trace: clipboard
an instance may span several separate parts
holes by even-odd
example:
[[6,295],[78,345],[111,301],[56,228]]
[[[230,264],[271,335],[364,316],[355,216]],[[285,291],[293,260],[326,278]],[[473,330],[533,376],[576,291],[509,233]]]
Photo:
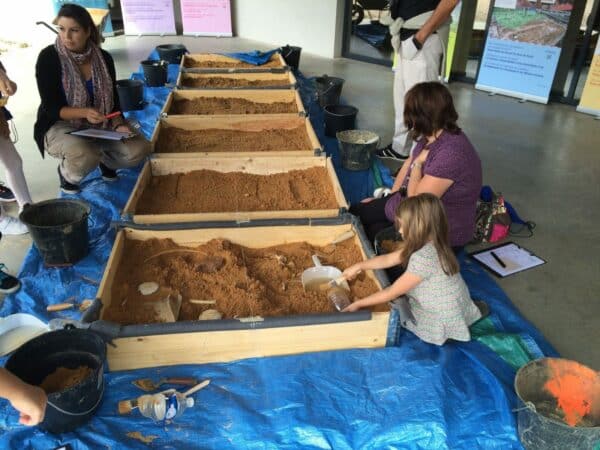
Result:
[[513,242],[508,242],[471,253],[468,255],[478,263],[498,277],[502,278],[545,264],[546,261],[524,248]]
[[125,140],[130,138],[135,135],[131,133],[123,133],[115,131],[95,128],[83,128],[85,129],[76,130],[65,133],[68,134],[85,137],[101,139],[117,141]]

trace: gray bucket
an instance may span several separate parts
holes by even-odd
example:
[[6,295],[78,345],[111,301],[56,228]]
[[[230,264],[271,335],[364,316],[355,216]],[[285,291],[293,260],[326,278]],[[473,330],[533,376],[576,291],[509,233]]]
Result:
[[[566,449],[593,450],[600,448],[600,374],[585,366],[574,361],[558,358],[542,358],[531,362],[520,368],[516,375],[514,384],[516,393],[524,404],[518,411],[518,432],[521,442],[526,449],[562,450]],[[576,385],[576,391],[582,394],[582,401],[573,401],[573,397],[568,397],[567,405],[589,405],[589,412],[580,417],[576,413],[573,417],[573,410],[564,409],[547,387],[549,382],[556,387],[567,387],[567,380]]]
[[379,136],[374,132],[363,130],[349,130],[338,132],[336,135],[341,156],[342,166],[346,169],[355,171],[362,170],[366,170],[370,169],[372,161],[372,155],[376,150],[379,143]]

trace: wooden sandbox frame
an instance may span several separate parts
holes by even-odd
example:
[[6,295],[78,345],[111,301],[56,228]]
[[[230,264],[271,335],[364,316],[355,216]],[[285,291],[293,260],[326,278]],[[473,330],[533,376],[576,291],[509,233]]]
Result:
[[[393,344],[397,337],[397,328],[401,313],[394,307],[385,312],[360,311],[353,313],[336,313],[267,318],[255,318],[123,326],[106,353],[110,371],[126,370],[149,367],[231,361],[239,359],[351,348],[375,348]],[[215,238],[227,239],[234,243],[259,248],[293,242],[306,241],[313,245],[326,245],[339,236],[354,230],[354,238],[365,260],[373,255],[362,228],[357,228],[354,222],[345,223],[339,220],[335,223],[315,225],[290,225],[238,226],[172,230],[143,230],[126,228],[119,231],[105,270],[94,304],[83,319],[88,322],[102,319],[102,308],[111,303],[111,289],[123,254],[125,241],[129,239],[140,240],[168,238],[180,245],[194,247]],[[366,274],[371,277],[380,289],[390,285],[386,275],[379,271]]]
[[[176,101],[186,99],[191,101],[209,98],[244,99],[256,103],[295,102],[298,115],[303,116],[307,115],[304,105],[297,90],[286,89],[272,90],[222,90],[174,90],[169,94],[161,112],[161,117],[195,117],[211,115],[212,116],[231,116],[231,114],[180,114],[168,113],[172,105]],[[240,114],[254,116],[256,114]]]
[[[158,158],[146,162],[123,211],[123,215],[136,223],[150,224],[155,223],[173,223],[219,221],[228,221],[245,222],[258,219],[311,218],[333,218],[349,208],[335,171],[331,158],[323,157],[306,156],[293,158],[286,158],[274,156],[248,157],[223,157],[221,153],[200,158]],[[313,168],[322,167],[326,169],[331,188],[337,201],[337,208],[327,209],[300,210],[262,211],[219,212],[208,212],[169,214],[147,214],[141,215],[135,213],[136,207],[146,187],[150,182],[153,176],[157,176],[189,172],[195,170],[207,169],[222,172],[240,172],[263,175]]]
[[182,56],[180,66],[180,71],[188,73],[252,73],[277,72],[281,73],[290,69],[279,52],[275,52],[271,57],[269,62],[277,62],[276,66],[266,67],[258,65],[254,67],[185,67],[188,60],[193,60],[218,63],[220,62],[231,63],[241,62],[234,58],[223,55],[212,53],[206,53],[186,54]]
[[[320,155],[323,150],[321,145],[309,119],[295,114],[262,114],[258,115],[205,116],[173,116],[161,119],[155,128],[151,140],[153,151],[155,157],[195,157],[216,154],[222,155],[226,153],[233,153],[238,156],[250,157],[255,156],[280,156],[291,157]],[[208,152],[175,152],[165,153],[155,148],[161,128],[170,126],[190,130],[223,129],[246,131],[259,131],[276,128],[294,128],[302,125],[305,127],[310,143],[309,149],[287,151],[283,149],[276,151],[255,151],[223,152],[216,151]]]
[[[185,90],[238,90],[242,89],[247,90],[295,89],[298,82],[292,72],[275,73],[271,72],[253,73],[196,73],[180,72],[178,76],[176,84],[178,89]],[[275,80],[272,85],[262,86],[255,86],[221,87],[223,88],[211,87],[203,87],[185,86],[182,84],[184,80],[198,78],[213,78],[218,77],[236,79],[261,80]]]

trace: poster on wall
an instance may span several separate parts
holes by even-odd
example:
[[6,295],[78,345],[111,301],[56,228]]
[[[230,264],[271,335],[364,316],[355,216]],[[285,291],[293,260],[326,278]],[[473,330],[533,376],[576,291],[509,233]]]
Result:
[[600,39],[596,46],[582,94],[580,102],[577,108],[577,111],[600,116]]
[[[101,9],[109,10],[108,0],[53,0],[54,13],[57,14],[61,6],[66,3],[73,3],[82,6],[86,8]],[[103,36],[114,36],[114,32],[110,15],[109,13],[105,25],[102,31]]]
[[476,83],[478,89],[542,103],[547,103],[559,58],[563,39],[565,35],[573,6],[573,0],[496,0],[492,7],[490,24],[487,33],[487,37]]
[[176,34],[173,4],[173,0],[121,0],[121,4],[125,34],[128,35],[159,35]]
[[183,35],[232,37],[232,32],[231,9],[230,0],[180,0],[183,31]]

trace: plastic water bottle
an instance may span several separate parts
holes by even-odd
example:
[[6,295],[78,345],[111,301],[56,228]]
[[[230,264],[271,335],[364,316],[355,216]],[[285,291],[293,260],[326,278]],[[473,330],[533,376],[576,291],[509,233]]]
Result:
[[186,408],[194,407],[194,399],[191,397],[187,397],[181,393],[177,392],[167,395],[161,393],[150,395],[144,395],[139,397],[137,402],[139,411],[143,416],[148,417],[156,421],[170,420],[182,415]]

